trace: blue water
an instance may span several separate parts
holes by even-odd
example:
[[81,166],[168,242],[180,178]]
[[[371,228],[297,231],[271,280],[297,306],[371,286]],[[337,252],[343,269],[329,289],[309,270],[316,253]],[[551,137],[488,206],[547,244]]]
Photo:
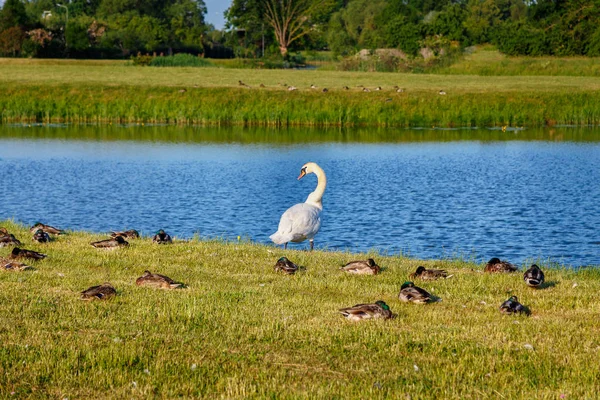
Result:
[[[519,264],[536,260],[577,266],[600,265],[600,143],[536,140],[420,142],[386,143],[337,142],[305,143],[231,143],[56,139],[7,136],[0,135],[0,166],[3,188],[0,204],[0,219],[12,218],[27,224],[40,221],[68,229],[101,232],[134,228],[148,235],[161,228],[182,239],[198,234],[203,237],[248,238],[259,243],[269,243],[268,236],[276,231],[280,216],[291,205],[303,201],[316,185],[316,177],[311,175],[296,181],[301,166],[308,161],[316,161],[327,173],[328,185],[323,201],[324,211],[322,228],[314,240],[318,248],[345,249],[354,252],[374,249],[387,253],[401,253],[420,258],[466,258],[480,261],[496,256]],[[291,246],[304,249],[308,243]]]

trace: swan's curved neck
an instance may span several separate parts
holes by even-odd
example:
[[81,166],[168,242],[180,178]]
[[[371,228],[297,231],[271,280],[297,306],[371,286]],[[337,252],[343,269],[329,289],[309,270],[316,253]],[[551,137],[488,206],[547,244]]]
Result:
[[311,193],[309,195],[305,203],[311,204],[321,209],[322,209],[322,198],[326,188],[327,183],[327,179],[324,171],[319,167],[315,166],[313,171],[317,177],[318,183],[316,189]]

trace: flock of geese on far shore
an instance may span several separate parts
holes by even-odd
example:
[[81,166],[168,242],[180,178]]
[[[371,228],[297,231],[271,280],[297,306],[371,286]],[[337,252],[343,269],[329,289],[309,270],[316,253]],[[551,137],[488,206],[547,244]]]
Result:
[[[358,85],[357,88],[363,92],[380,91],[386,91],[381,86],[377,86],[373,88],[369,88],[362,85]],[[289,91],[297,91],[298,87],[284,83],[279,83],[278,85],[285,88]],[[324,93],[328,93],[330,89],[326,88],[327,87],[320,88],[313,84],[312,83],[308,89],[315,90],[319,90]],[[399,85],[395,85],[390,89],[398,93],[404,93],[407,89],[397,86]],[[239,79],[238,84],[239,86],[250,89],[252,87]],[[438,93],[440,95],[447,95],[447,92],[444,90],[439,90]],[[341,90],[352,90],[347,86],[342,86]],[[262,88],[266,88],[266,86],[262,83],[257,87]]]

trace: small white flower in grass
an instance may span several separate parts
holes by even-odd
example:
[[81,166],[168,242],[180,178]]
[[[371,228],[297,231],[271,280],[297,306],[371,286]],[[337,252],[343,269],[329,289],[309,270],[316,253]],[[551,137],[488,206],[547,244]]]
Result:
[[261,287],[264,287],[265,285],[266,284],[262,283],[258,285]]
[[150,375],[150,371],[148,369],[144,369],[144,373],[148,375]]
[[480,304],[484,305],[488,305],[487,304],[485,301],[481,301]]
[[467,308],[467,306],[466,305],[462,305],[463,308]]
[[132,384],[133,388],[137,388],[137,382],[136,381],[132,381]]
[[196,365],[195,363],[191,365],[191,370],[196,370],[197,368],[197,363]]
[[113,342],[116,343],[121,343],[122,341],[123,340],[119,337],[115,337],[114,339],[113,337]]
[[60,277],[64,277],[66,275],[62,273],[58,273],[59,278]]
[[573,282],[572,288],[574,288],[578,286],[579,285],[575,282],[574,284]]
[[414,363],[413,367],[416,373],[417,372],[419,371],[419,367],[415,364]]
[[520,322],[518,321],[513,321],[514,324],[520,324]]
[[523,347],[528,350],[534,350],[534,349],[533,345],[532,345],[528,343],[526,343]]

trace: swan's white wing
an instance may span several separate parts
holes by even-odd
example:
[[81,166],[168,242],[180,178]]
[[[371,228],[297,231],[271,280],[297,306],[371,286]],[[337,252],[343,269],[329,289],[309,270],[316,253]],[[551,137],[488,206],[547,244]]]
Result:
[[319,230],[321,223],[321,209],[312,205],[305,203],[300,203],[291,207],[285,211],[281,218],[277,232],[269,237],[275,244],[281,244],[291,242],[300,242],[307,239],[312,239]]

